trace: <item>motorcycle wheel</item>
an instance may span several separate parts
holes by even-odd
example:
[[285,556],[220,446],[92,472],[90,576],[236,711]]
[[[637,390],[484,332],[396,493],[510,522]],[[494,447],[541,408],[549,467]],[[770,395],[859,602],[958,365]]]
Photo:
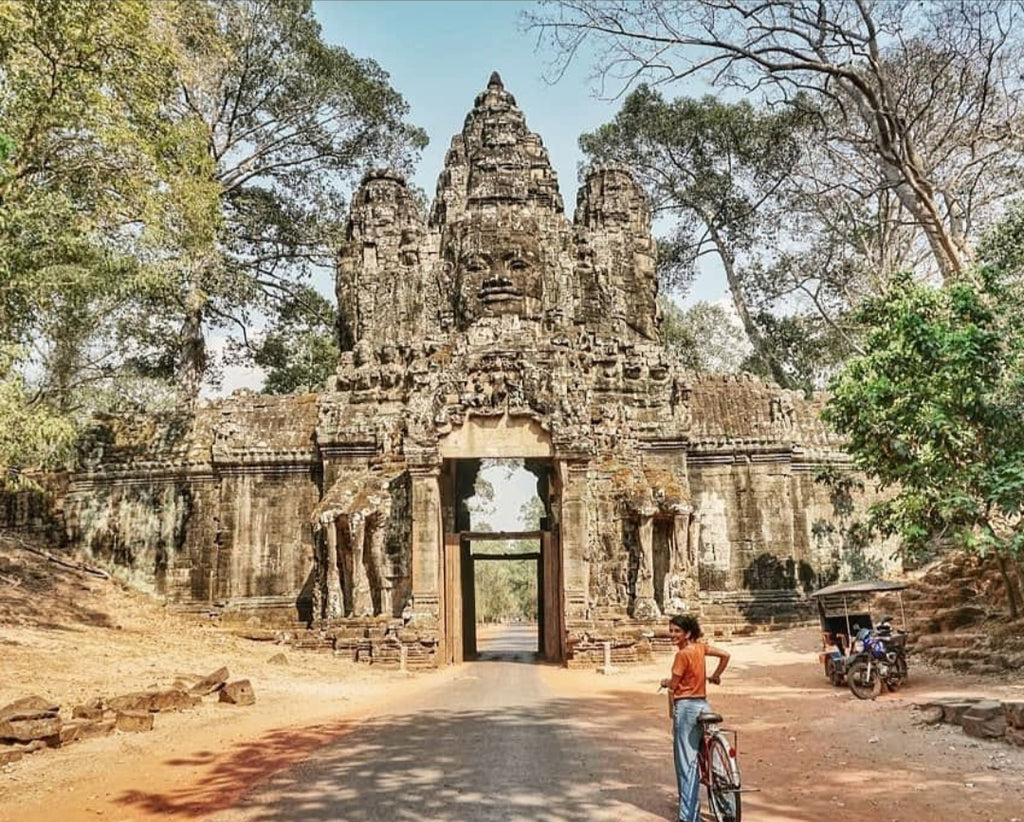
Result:
[[891,691],[895,691],[905,684],[908,678],[908,670],[906,660],[900,655],[892,664],[889,674],[886,679],[886,687]]
[[881,692],[882,684],[875,667],[869,668],[868,664],[862,661],[852,664],[847,671],[847,682],[852,693],[858,698],[864,700],[876,698]]
[[833,660],[829,659],[825,662],[826,675],[832,685],[836,687],[841,687],[844,683],[844,674],[838,669]]

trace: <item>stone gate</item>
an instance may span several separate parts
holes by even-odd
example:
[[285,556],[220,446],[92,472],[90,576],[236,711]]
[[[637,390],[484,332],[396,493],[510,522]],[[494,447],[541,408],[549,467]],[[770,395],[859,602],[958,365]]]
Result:
[[175,604],[229,607],[264,620],[300,621],[340,648],[391,660],[400,647],[424,665],[457,662],[472,650],[473,615],[464,608],[469,527],[464,507],[482,458],[520,458],[534,475],[547,513],[536,532],[541,576],[542,652],[547,658],[579,665],[610,641],[626,659],[641,656],[663,635],[664,614],[699,610],[721,630],[748,629],[800,612],[804,592],[836,579],[843,564],[844,510],[814,476],[824,466],[845,470],[850,462],[819,420],[821,397],[807,398],[752,377],[687,374],[660,343],[654,244],[644,195],[622,167],[599,167],[588,173],[569,221],[546,150],[495,73],[451,143],[428,215],[401,177],[386,170],[367,174],[353,199],[336,281],[342,356],[335,375],[318,395],[276,397],[240,392],[183,417],[105,420],[98,426],[62,505],[68,541],[116,565]]

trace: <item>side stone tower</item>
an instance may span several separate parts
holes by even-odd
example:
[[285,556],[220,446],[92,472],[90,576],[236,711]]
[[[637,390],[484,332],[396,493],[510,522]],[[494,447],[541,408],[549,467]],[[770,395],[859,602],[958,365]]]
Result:
[[360,341],[372,346],[387,341],[397,344],[420,338],[437,328],[427,326],[428,318],[436,318],[438,310],[438,293],[426,287],[424,241],[426,233],[423,217],[403,176],[380,169],[365,176],[352,201],[344,245],[340,248],[336,282],[336,292],[339,310],[339,338],[342,350],[352,350]]
[[578,321],[603,333],[632,339],[658,341],[660,320],[657,304],[658,285],[655,268],[655,245],[651,235],[651,220],[644,193],[625,168],[607,165],[592,169],[579,193],[574,217],[578,284],[580,291]]

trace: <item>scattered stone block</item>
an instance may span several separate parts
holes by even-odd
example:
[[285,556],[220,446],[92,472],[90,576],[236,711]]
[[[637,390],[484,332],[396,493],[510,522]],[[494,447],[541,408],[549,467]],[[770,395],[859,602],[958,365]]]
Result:
[[71,721],[79,727],[78,738],[81,740],[108,736],[113,733],[117,726],[117,718],[115,716],[96,720],[84,719]]
[[23,742],[43,739],[59,734],[61,726],[61,720],[58,713],[50,712],[38,712],[12,715],[0,721],[0,739],[19,741]]
[[229,673],[227,667],[222,667],[202,679],[190,688],[190,693],[200,696],[204,696],[209,694],[222,688],[229,677]]
[[1005,716],[1008,726],[1017,729],[1024,729],[1024,700],[1017,700],[1003,702]]
[[240,705],[250,705],[255,703],[255,697],[253,689],[249,680],[245,679],[227,683],[223,687],[219,693],[219,701],[226,703]]
[[72,717],[76,719],[97,720],[102,719],[107,707],[102,697],[96,697],[88,702],[74,707],[72,711]]
[[25,756],[46,747],[46,743],[41,740],[34,740],[26,744],[13,744],[0,748],[0,766],[20,761]]
[[978,702],[976,700],[962,700],[964,701],[946,702],[942,704],[944,713],[944,722],[949,724],[962,725],[963,715]]
[[1007,742],[1019,747],[1024,747],[1024,728],[1007,727],[1004,736]]
[[931,705],[920,708],[919,712],[918,719],[922,724],[930,725],[934,725],[942,723],[944,718],[944,711],[942,705]]
[[56,742],[52,747],[62,747],[75,741],[80,738],[81,726],[76,722],[66,722],[62,724],[59,734],[57,735]]
[[127,694],[111,698],[108,702],[108,707],[116,712],[131,711],[143,711],[156,712],[177,711],[193,707],[200,701],[195,695],[173,688],[161,690],[154,690]]
[[979,738],[999,738],[1004,736],[1007,725],[1003,705],[1000,701],[987,700],[976,703],[961,716],[961,724],[964,732],[971,736]]
[[8,749],[0,749],[0,766],[2,766],[20,761],[24,756],[24,752],[19,748],[12,748]]
[[280,665],[288,665],[288,657],[283,653],[277,653],[271,657],[268,661],[269,664]]
[[47,699],[33,695],[16,700],[0,709],[0,720],[17,715],[28,715],[40,713],[59,713],[60,706]]
[[148,711],[126,710],[117,712],[116,725],[117,730],[125,732],[138,732],[151,731],[154,726],[154,714]]

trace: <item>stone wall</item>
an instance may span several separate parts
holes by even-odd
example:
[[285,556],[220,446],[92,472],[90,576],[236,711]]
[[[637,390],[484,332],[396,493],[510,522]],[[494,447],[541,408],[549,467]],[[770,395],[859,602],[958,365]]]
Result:
[[112,567],[139,587],[158,593],[173,603],[208,603],[259,597],[292,611],[308,582],[314,545],[307,514],[321,497],[320,463],[312,436],[316,415],[316,396],[269,397],[240,393],[231,399],[202,406],[194,417],[146,417],[98,421],[82,448],[83,469],[73,475],[61,508],[66,541],[86,558]]
[[[801,594],[843,574],[847,518],[815,476],[823,466],[845,472],[850,462],[819,420],[820,403],[750,376],[692,375],[661,345],[651,218],[643,193],[622,167],[591,169],[568,219],[544,145],[495,73],[477,97],[461,132],[453,137],[429,212],[424,214],[402,177],[386,169],[368,173],[353,198],[336,278],[342,354],[335,373],[318,395],[268,397],[244,393],[203,406],[192,416],[99,420],[62,502],[68,543],[178,604],[243,602],[314,627],[301,641],[312,647],[344,647],[356,654],[393,656],[396,640],[420,660],[454,659],[451,606],[458,595],[450,553],[458,543],[459,476],[483,457],[524,457],[547,477],[545,537],[559,554],[547,569],[562,580],[548,604],[557,629],[544,645],[580,665],[606,640],[633,657],[663,640],[665,614],[701,610],[721,632],[802,620]],[[892,546],[877,546],[872,561],[882,563]]]

